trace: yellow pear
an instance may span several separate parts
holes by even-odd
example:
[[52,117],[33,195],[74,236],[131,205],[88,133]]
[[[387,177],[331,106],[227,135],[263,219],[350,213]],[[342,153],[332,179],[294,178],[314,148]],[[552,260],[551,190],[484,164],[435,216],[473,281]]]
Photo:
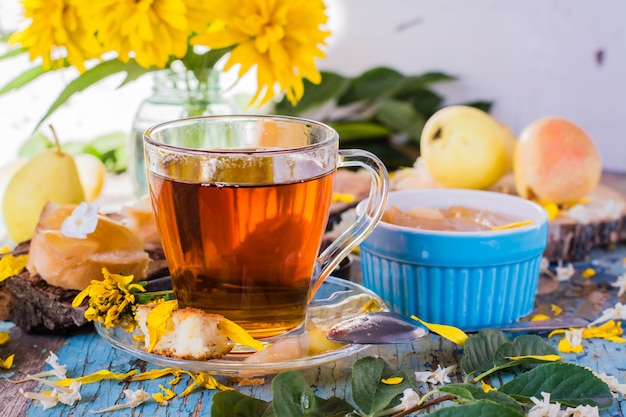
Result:
[[426,123],[422,132],[420,144],[421,155],[430,174],[436,182],[445,187],[483,189],[491,186],[511,168],[511,151],[508,143],[507,132],[497,121],[484,111],[470,106],[457,105],[445,107],[437,111]]
[[83,189],[74,158],[70,155],[61,151],[58,141],[55,137],[57,148],[44,151],[31,159],[20,168],[11,179],[5,191],[2,204],[2,210],[9,237],[17,243],[31,239],[43,208],[47,202],[59,204],[79,203],[85,200]]

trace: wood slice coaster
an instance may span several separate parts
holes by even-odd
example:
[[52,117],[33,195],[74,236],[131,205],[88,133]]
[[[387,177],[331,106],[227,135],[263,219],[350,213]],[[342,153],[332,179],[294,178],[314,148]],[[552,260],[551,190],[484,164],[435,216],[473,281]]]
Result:
[[[7,320],[11,321],[27,333],[69,333],[89,323],[84,319],[85,304],[77,308],[72,307],[72,301],[79,292],[75,290],[67,290],[47,284],[39,275],[31,275],[27,270],[17,275],[9,278],[0,284],[0,320]],[[148,265],[148,281],[168,274],[167,266],[161,248],[146,249],[152,261]],[[28,241],[16,247],[12,254],[17,255],[28,253]]]
[[549,223],[549,241],[544,256],[552,262],[563,261],[571,262],[584,260],[588,259],[590,253],[593,248],[606,246],[626,240],[626,197],[619,192],[607,186],[601,185],[588,195],[589,201],[574,207],[569,210],[560,212],[556,218]]

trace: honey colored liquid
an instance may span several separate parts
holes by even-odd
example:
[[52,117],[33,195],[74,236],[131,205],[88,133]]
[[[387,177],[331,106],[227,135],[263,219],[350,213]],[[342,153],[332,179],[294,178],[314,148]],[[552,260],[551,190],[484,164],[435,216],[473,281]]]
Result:
[[242,326],[253,336],[259,338],[281,334],[302,324],[305,317],[314,266],[327,221],[334,178],[332,174],[302,182],[275,185],[245,186],[222,186],[174,181],[150,174],[149,179],[158,227],[172,278],[173,287],[180,307],[196,307],[212,313],[220,314]]

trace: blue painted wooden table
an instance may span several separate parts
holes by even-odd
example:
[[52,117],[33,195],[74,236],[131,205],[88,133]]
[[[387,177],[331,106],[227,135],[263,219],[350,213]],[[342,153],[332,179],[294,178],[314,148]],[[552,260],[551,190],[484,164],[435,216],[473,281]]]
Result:
[[[12,353],[17,354],[12,370],[0,371],[0,416],[91,416],[90,410],[97,410],[116,404],[125,403],[124,389],[136,390],[142,388],[149,393],[159,392],[159,384],[167,385],[172,376],[150,381],[134,382],[106,381],[85,385],[81,389],[82,400],[72,407],[59,405],[45,412],[37,403],[23,398],[18,391],[19,386],[26,391],[48,391],[33,381],[18,386],[10,383],[6,379],[17,379],[43,370],[50,351],[57,352],[59,363],[67,365],[67,377],[79,377],[104,369],[117,373],[124,373],[134,369],[141,371],[159,368],[117,350],[104,341],[91,329],[69,337],[25,335],[19,328],[11,327],[11,342],[0,349],[0,357],[5,358]],[[349,381],[351,366],[357,357],[372,355],[380,356],[392,366],[406,371],[411,377],[415,371],[430,371],[439,364],[443,367],[457,363],[462,351],[450,342],[431,334],[426,339],[410,344],[372,346],[352,357],[304,370],[303,374],[313,387],[317,395],[324,397],[336,396],[350,399]],[[568,282],[559,284],[560,289],[545,289],[545,283],[540,288],[537,303],[560,303],[567,314],[583,311],[580,303],[591,302],[596,308],[613,306],[617,300],[617,290],[610,285],[617,276],[626,272],[626,246],[621,245],[613,249],[593,251],[592,261],[576,264],[577,274]],[[594,370],[616,376],[620,382],[626,382],[626,346],[597,339],[582,341],[585,351],[581,354],[564,354],[564,360],[586,366]],[[160,406],[151,400],[133,411],[126,409],[111,414],[115,415],[154,416],[191,416],[210,415],[212,391],[196,391],[185,398],[171,400],[167,406]],[[269,378],[261,386],[241,386],[225,377],[218,377],[219,381],[249,395],[268,400],[270,396]],[[603,415],[626,415],[626,402],[620,399]],[[587,267],[593,267],[597,274],[590,279],[584,280],[579,273]],[[183,380],[175,390],[180,393],[188,381]],[[556,347],[557,339],[546,339]],[[492,380],[493,384],[497,385],[503,381]],[[568,298],[567,294],[579,294]],[[455,377],[460,381],[461,375]]]

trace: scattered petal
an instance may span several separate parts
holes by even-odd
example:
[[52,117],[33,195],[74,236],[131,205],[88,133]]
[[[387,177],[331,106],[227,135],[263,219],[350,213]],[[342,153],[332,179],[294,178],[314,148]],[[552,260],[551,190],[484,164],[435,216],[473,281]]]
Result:
[[443,384],[451,382],[448,376],[448,374],[453,372],[457,369],[457,365],[455,364],[442,369],[440,365],[437,365],[437,369],[432,372],[415,372],[416,382],[425,382],[436,385],[439,384]]
[[405,378],[399,377],[393,377],[389,378],[384,378],[380,381],[384,384],[389,385],[396,385],[401,383],[404,379]]
[[555,304],[551,304],[551,309],[554,314],[554,317],[559,316],[562,312],[563,311],[562,308]]
[[530,225],[534,222],[531,220],[527,220],[523,221],[520,221],[507,224],[499,226],[492,227],[491,230],[495,231],[499,230],[503,230],[521,227],[529,225]]
[[176,395],[175,391],[165,387],[161,384],[159,384],[159,388],[164,392],[159,392],[152,394],[152,396],[158,404],[163,403],[175,397]]
[[618,394],[621,394],[622,396],[626,395],[626,385],[619,382],[616,377],[603,373],[599,373],[592,370],[593,374],[607,384],[612,393],[614,397],[618,397]]
[[236,343],[238,343],[242,345],[251,347],[257,351],[262,350],[264,346],[263,343],[255,339],[247,332],[241,327],[235,323],[225,318],[222,318],[219,323],[219,327],[225,332],[229,339]]
[[420,403],[421,399],[418,393],[412,389],[408,388],[403,391],[403,394],[400,400],[401,401],[401,405],[404,410],[409,410],[416,406]]
[[544,202],[546,203],[541,203],[541,204],[547,212],[549,220],[551,220],[555,219],[560,211],[560,210],[557,204],[550,202]]
[[7,369],[11,369],[15,356],[15,354],[12,354],[5,359],[0,358],[0,368]]
[[11,254],[5,254],[0,260],[0,282],[2,282],[10,277],[14,276],[22,272],[25,268],[28,259],[28,255],[24,255],[14,256]]
[[143,403],[149,399],[150,399],[150,395],[142,389],[135,391],[129,389],[123,391],[126,397],[129,401],[123,404],[119,404],[103,409],[97,411],[91,410],[89,412],[96,414],[100,414],[112,411],[128,408],[135,408]]
[[626,273],[623,274],[618,276],[615,282],[611,283],[611,286],[618,288],[618,297],[621,297],[626,291]]
[[338,193],[336,192],[332,194],[332,202],[347,203],[353,203],[355,200],[355,196],[351,194],[345,193]]
[[534,405],[529,411],[527,415],[529,417],[556,417],[560,415],[560,405],[558,402],[553,405],[550,401],[550,393],[545,392],[541,392],[543,399],[539,400],[534,396],[530,398]]
[[545,361],[549,362],[553,362],[561,360],[563,358],[559,355],[552,354],[548,354],[546,355],[528,355],[516,356],[506,357],[506,359],[511,360],[519,360],[527,358]]
[[487,393],[491,391],[496,391],[498,390],[485,382],[484,383],[484,379],[481,379],[480,382],[481,382],[481,386],[484,392]]
[[587,268],[581,273],[581,277],[585,279],[588,279],[596,275],[596,271],[592,268]]
[[626,320],[626,305],[619,302],[614,305],[616,306],[607,309],[602,312],[601,316],[589,324],[588,327],[611,320]]
[[528,320],[531,321],[542,321],[549,320],[550,318],[550,317],[544,314],[536,314],[534,315],[529,317]]
[[8,343],[10,339],[10,333],[8,332],[0,332],[0,346],[2,346]]
[[82,384],[89,384],[99,382],[105,380],[123,380],[132,376],[138,371],[136,370],[132,370],[126,373],[122,374],[114,373],[110,371],[106,370],[101,370],[92,374],[73,379],[68,378],[58,381],[57,380],[57,384],[63,386],[70,386],[74,382],[79,382]]
[[417,321],[426,327],[431,331],[437,334],[458,345],[463,346],[468,338],[467,334],[460,329],[452,326],[438,324],[434,324],[428,323],[424,321],[413,315],[410,317]]
[[557,281],[561,282],[569,280],[575,273],[576,271],[572,263],[568,263],[564,268],[561,261],[559,261],[557,267],[555,268]]

